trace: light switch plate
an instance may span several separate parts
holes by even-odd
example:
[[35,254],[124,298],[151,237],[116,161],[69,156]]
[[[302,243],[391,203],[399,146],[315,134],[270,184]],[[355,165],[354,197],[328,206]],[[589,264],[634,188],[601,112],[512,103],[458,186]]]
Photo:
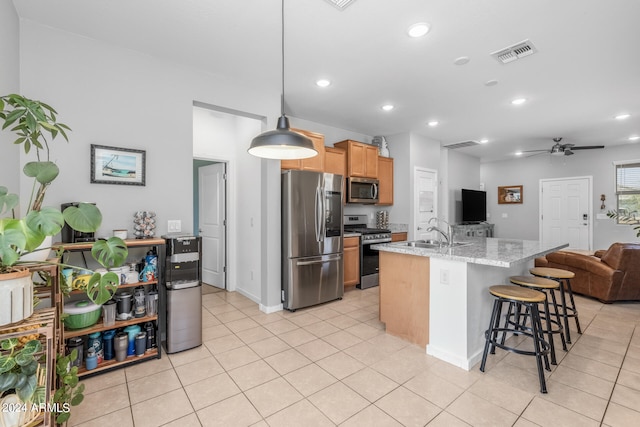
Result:
[[181,220],[168,220],[168,232],[180,232],[181,230]]

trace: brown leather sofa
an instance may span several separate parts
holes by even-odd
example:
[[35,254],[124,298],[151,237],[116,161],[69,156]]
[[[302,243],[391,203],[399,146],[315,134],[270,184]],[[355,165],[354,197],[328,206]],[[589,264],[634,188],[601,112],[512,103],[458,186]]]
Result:
[[548,254],[544,257],[535,259],[535,267],[549,267],[569,270],[575,273],[575,278],[570,281],[573,292],[578,293],[596,298],[605,303],[628,300],[640,300],[640,244],[628,243],[613,243],[609,249],[598,251],[592,256],[566,251],[559,251]]

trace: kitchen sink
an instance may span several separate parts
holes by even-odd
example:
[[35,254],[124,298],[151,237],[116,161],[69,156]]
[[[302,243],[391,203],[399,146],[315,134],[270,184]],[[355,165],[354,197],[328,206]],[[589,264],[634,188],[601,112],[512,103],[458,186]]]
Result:
[[437,248],[448,248],[464,246],[471,244],[471,242],[455,242],[451,244],[442,243],[436,240],[415,240],[417,241],[402,242],[401,244],[404,246],[420,248],[428,248],[432,249]]

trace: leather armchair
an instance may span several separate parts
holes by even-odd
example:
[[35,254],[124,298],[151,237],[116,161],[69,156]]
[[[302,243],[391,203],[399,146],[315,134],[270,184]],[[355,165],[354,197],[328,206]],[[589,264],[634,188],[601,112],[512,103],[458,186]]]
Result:
[[574,292],[593,297],[605,303],[627,300],[640,300],[640,244],[628,243],[615,243],[607,250],[599,250],[592,256],[566,251],[553,252],[535,260],[535,267],[549,267],[569,270],[575,273],[575,278],[571,280],[571,285]]

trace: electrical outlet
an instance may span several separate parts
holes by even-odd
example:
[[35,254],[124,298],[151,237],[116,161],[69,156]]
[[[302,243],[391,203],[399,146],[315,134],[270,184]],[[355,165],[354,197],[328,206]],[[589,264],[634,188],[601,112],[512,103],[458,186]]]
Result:
[[180,232],[181,230],[181,220],[168,220],[168,228],[167,226],[168,232]]
[[444,285],[448,285],[449,283],[449,270],[447,269],[441,269],[440,272],[440,283]]
[[508,214],[506,213],[502,213],[502,218],[508,218]]

